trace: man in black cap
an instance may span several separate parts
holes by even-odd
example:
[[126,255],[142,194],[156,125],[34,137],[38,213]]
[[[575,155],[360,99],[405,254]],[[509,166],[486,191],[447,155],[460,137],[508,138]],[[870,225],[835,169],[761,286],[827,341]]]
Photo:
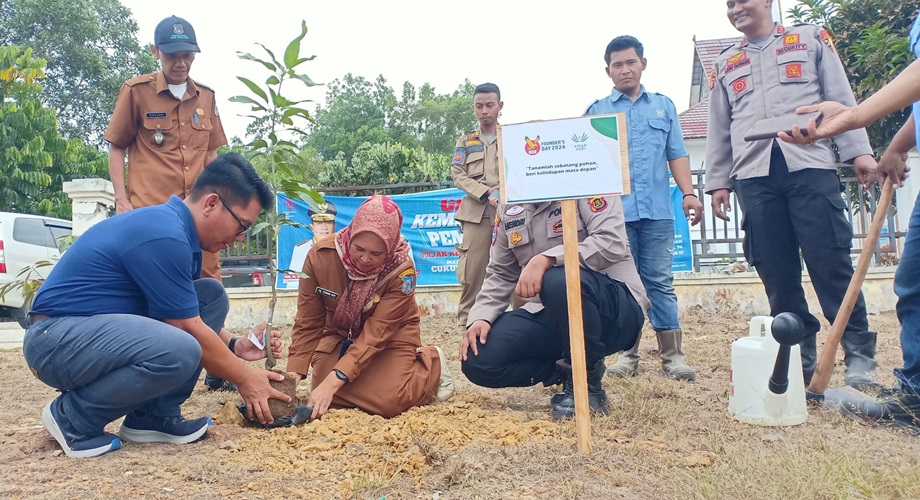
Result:
[[[133,78],[123,85],[109,125],[103,137],[109,144],[109,173],[114,185],[116,208],[119,213],[141,207],[163,204],[173,195],[185,198],[205,166],[217,157],[216,149],[227,142],[218,113],[214,91],[189,78],[189,70],[199,49],[193,27],[184,19],[172,15],[157,25],[151,50],[160,63],[161,71]],[[202,276],[220,279],[219,258],[217,253],[204,252]],[[126,152],[128,157],[127,180],[125,176]]]
[[[310,228],[313,233],[313,237],[302,241],[296,244],[293,249],[290,262],[288,269],[295,272],[301,272],[304,265],[307,254],[317,240],[334,233],[335,229],[335,219],[337,212],[335,205],[328,201],[320,204],[316,210],[312,206],[308,208],[308,214],[311,220]],[[289,283],[289,273],[285,273],[284,280],[285,287],[292,288],[297,288],[299,284],[299,277],[295,274],[290,274],[294,278]]]

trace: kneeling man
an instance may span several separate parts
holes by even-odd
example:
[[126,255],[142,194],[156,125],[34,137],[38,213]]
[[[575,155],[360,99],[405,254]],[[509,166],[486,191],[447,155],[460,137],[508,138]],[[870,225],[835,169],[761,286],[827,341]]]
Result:
[[[637,341],[649,303],[630,251],[620,199],[616,197],[581,199],[577,203],[579,262],[564,262],[561,206],[555,202],[507,205],[500,206],[496,233],[483,286],[470,312],[467,333],[459,348],[463,373],[475,384],[493,388],[530,386],[542,382],[546,386],[563,383],[563,392],[553,396],[552,416],[557,419],[574,417],[574,401],[564,265],[575,265],[580,267],[590,409],[602,413],[607,413],[606,395],[602,386],[605,356],[631,348]],[[506,312],[513,291],[530,301],[513,312]]]
[[[143,442],[189,443],[203,436],[211,422],[208,417],[185,421],[179,408],[192,392],[203,366],[212,374],[237,384],[251,417],[270,424],[269,397],[289,402],[291,398],[271,388],[268,379],[283,380],[280,374],[249,367],[241,360],[258,360],[265,354],[247,338],[234,337],[222,327],[229,310],[229,300],[220,282],[210,278],[201,279],[202,252],[216,252],[242,238],[264,208],[270,209],[274,200],[271,191],[249,163],[237,154],[219,156],[198,178],[186,200],[173,196],[167,203],[133,210],[98,223],[83,234],[64,254],[36,296],[22,350],[28,366],[42,382],[63,392],[43,409],[43,424],[70,457],[94,457],[119,448],[122,440],[104,431],[105,425],[125,415],[119,434],[122,439]],[[269,338],[277,358],[281,354],[280,337],[275,333]]]

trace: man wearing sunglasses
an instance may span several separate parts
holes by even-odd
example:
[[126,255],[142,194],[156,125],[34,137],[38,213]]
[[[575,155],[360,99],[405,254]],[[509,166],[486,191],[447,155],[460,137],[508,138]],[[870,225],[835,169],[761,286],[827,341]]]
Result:
[[[244,362],[264,358],[264,351],[248,338],[235,337],[222,327],[229,311],[229,299],[219,280],[201,278],[202,252],[215,252],[241,239],[263,209],[272,209],[273,194],[248,161],[234,153],[219,156],[198,178],[185,201],[174,195],[165,204],[141,208],[104,220],[86,231],[65,253],[36,296],[23,346],[23,354],[33,374],[46,384],[63,392],[43,409],[42,422],[68,456],[80,458],[97,456],[121,448],[121,439],[138,442],[191,443],[205,434],[211,422],[208,417],[185,420],[179,406],[190,396],[204,366],[212,374],[236,384],[251,417],[265,423],[272,422],[267,399],[291,400],[270,386],[269,380],[282,380],[282,375],[247,366]],[[280,335],[273,331],[268,338],[276,357],[281,356]],[[124,415],[118,436],[104,432],[105,426]],[[256,328],[255,337],[262,342],[266,334]]]

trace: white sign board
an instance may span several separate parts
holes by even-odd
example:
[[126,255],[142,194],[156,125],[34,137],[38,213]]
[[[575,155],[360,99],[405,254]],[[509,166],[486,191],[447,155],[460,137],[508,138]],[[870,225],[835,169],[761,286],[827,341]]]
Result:
[[503,198],[505,203],[533,202],[627,194],[630,186],[625,113],[612,114],[507,125],[501,126],[501,144],[503,152]]

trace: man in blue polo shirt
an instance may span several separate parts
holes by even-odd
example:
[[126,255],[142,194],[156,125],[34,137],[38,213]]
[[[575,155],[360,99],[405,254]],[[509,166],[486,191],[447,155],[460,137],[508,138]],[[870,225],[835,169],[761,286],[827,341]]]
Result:
[[[647,65],[642,44],[633,36],[618,36],[609,43],[604,54],[605,70],[615,85],[611,95],[596,101],[587,109],[586,115],[604,114],[621,112],[626,114],[627,124],[631,194],[621,197],[627,232],[632,254],[652,305],[648,312],[650,322],[656,332],[664,373],[669,377],[682,380],[694,380],[696,374],[686,361],[682,351],[682,333],[678,318],[677,300],[673,287],[672,267],[674,239],[674,216],[671,204],[668,170],[683,194],[683,213],[695,225],[702,219],[703,206],[693,192],[688,155],[685,148],[675,106],[669,98],[660,94],[647,92],[639,81]],[[633,376],[638,373],[638,338],[635,346],[618,357],[617,362],[608,369],[608,374],[620,377]]]
[[[179,407],[190,395],[202,369],[236,383],[250,413],[264,423],[272,422],[267,399],[291,400],[271,387],[268,380],[283,380],[282,375],[249,367],[243,361],[264,358],[264,352],[249,339],[234,337],[222,327],[229,309],[229,298],[218,280],[200,278],[203,251],[216,252],[242,238],[264,208],[271,209],[273,194],[248,162],[237,154],[220,155],[198,178],[186,200],[174,196],[166,203],[123,213],[89,228],[65,253],[36,295],[22,351],[29,367],[42,382],[63,392],[43,409],[43,423],[69,457],[94,457],[121,447],[121,439],[103,431],[107,424],[125,415],[119,434],[122,439],[139,442],[189,443],[203,436],[211,422],[207,417],[185,421]],[[281,353],[279,336],[274,332],[269,338],[277,357]]]

